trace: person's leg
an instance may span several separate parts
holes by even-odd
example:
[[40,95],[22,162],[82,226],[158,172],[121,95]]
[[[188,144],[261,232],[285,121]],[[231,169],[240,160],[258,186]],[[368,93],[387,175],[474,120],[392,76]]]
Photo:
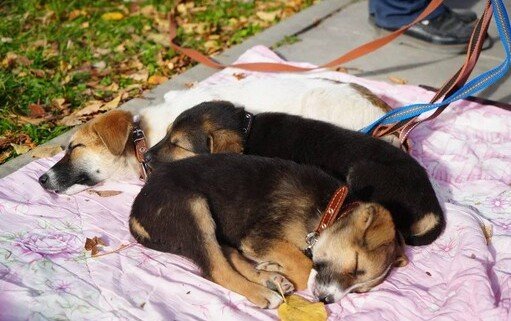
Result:
[[[396,29],[413,21],[425,9],[429,2],[428,0],[369,0],[369,11],[372,16],[374,16],[375,22],[378,26],[388,29]],[[444,13],[447,8],[443,5],[442,5],[434,11],[427,19],[433,19]]]
[[[474,25],[476,15],[471,11],[460,14],[453,11],[446,6],[442,5],[425,19],[408,29],[405,34],[414,38],[430,43],[442,45],[454,45],[453,50],[459,50],[454,47],[460,47],[460,50],[464,50],[464,46],[468,44]],[[369,0],[369,7],[370,21],[378,27],[389,30],[395,30],[413,21],[427,6],[430,0]],[[482,49],[491,48],[492,42],[489,36]]]

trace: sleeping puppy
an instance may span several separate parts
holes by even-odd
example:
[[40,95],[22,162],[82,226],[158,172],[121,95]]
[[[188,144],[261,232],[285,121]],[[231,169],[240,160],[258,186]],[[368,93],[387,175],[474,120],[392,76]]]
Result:
[[[160,105],[146,108],[140,112],[141,121],[140,126],[145,133],[148,147],[152,146],[164,137],[168,127],[180,113],[204,101],[217,100],[226,100],[244,106],[254,113],[271,111],[287,113],[327,121],[342,127],[360,129],[382,116],[390,107],[364,87],[355,84],[343,83],[321,79],[310,79],[297,77],[289,78],[280,77],[272,79],[246,79],[232,83],[197,87],[188,90],[172,91],[165,95],[166,102]],[[71,138],[67,147],[65,157],[38,179],[44,189],[61,193],[73,194],[107,179],[131,179],[140,176],[140,167],[135,157],[133,140],[131,134],[133,126],[133,114],[127,111],[115,110],[106,113],[81,126]],[[393,140],[393,136],[384,139]]]
[[361,133],[344,129],[322,122],[279,113],[262,113],[254,116],[228,102],[208,102],[199,105],[181,114],[176,120],[165,138],[148,151],[145,156],[146,160],[171,161],[199,154],[234,152],[286,159],[300,163],[318,166],[340,180],[346,180],[358,197],[364,201],[381,203],[391,212],[397,228],[403,235],[408,245],[424,245],[433,242],[443,230],[445,223],[443,213],[425,170],[411,156],[385,142]]
[[[306,235],[316,228],[332,195],[343,183],[317,168],[283,160],[232,154],[202,155],[179,161],[158,165],[134,201],[129,221],[130,231],[137,241],[146,247],[187,257],[199,266],[206,278],[246,297],[257,306],[264,308],[276,308],[283,300],[276,291],[277,283],[287,292],[305,289],[312,266],[317,270],[313,292],[319,299],[328,303],[335,302],[350,291],[365,292],[382,282],[393,266],[404,266],[408,261],[388,210],[376,203],[358,203],[319,234],[318,240],[312,248],[312,261],[303,252],[307,248]],[[354,200],[348,195],[348,202]]]

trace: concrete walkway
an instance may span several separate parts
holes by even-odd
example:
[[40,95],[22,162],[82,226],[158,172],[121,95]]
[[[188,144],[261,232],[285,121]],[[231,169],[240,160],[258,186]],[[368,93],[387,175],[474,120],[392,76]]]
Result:
[[[233,62],[238,56],[252,46],[259,44],[273,46],[286,36],[295,35],[301,40],[297,43],[282,46],[276,49],[279,54],[289,60],[310,62],[320,64],[331,60],[359,45],[383,35],[381,31],[374,28],[367,22],[367,1],[331,0],[325,0],[249,39],[241,44],[226,51],[216,58],[221,61],[227,63]],[[420,46],[406,37],[402,37],[372,54],[352,62],[347,65],[351,74],[372,79],[389,81],[389,77],[396,77],[405,80],[410,84],[422,84],[439,87],[462,65],[465,56],[445,53],[437,48]],[[164,93],[172,89],[185,89],[185,84],[194,81],[199,81],[213,74],[216,70],[201,66],[197,66],[159,86],[142,98],[134,99],[124,104],[121,108],[133,111],[162,102]],[[496,42],[493,48],[483,52],[473,74],[478,74],[498,65],[503,59],[504,53],[500,42]],[[511,99],[511,81],[510,75],[478,96],[509,103]],[[31,151],[0,166],[0,177],[3,177],[34,160]],[[459,0],[446,2],[452,7],[471,9],[479,14],[483,11],[484,1]],[[48,144],[64,144],[71,133],[71,131],[52,140]],[[489,35],[495,38],[497,33],[493,23]],[[511,2],[505,1],[509,12],[511,13]]]

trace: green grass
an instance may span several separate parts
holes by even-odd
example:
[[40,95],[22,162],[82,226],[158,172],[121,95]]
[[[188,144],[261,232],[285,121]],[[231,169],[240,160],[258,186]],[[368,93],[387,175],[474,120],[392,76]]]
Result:
[[301,40],[298,36],[294,35],[289,35],[291,36],[286,36],[275,44],[275,45],[272,46],[273,49],[281,47],[286,45],[290,45],[301,41]]
[[[107,102],[122,94],[122,102],[141,95],[144,90],[155,86],[147,78],[141,79],[134,76],[139,73],[149,76],[155,75],[169,78],[191,67],[194,63],[170,49],[167,40],[168,24],[167,15],[172,7],[172,1],[154,0],[129,1],[115,0],[1,0],[0,11],[0,163],[17,155],[10,144],[24,144],[31,147],[45,142],[69,129],[58,122],[64,117],[96,100]],[[203,0],[183,3],[178,8],[178,40],[182,45],[198,49],[208,54],[217,53],[232,45],[237,44],[286,17],[312,4],[314,0],[207,1]],[[44,108],[45,115],[33,115],[29,107],[32,103]],[[108,20],[103,18],[104,13],[120,12],[123,17],[119,20]],[[261,13],[274,14],[275,18],[261,17]],[[290,37],[285,43],[296,40]]]

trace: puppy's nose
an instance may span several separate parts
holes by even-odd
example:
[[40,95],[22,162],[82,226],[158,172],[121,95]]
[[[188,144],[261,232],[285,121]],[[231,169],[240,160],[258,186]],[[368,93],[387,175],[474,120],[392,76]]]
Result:
[[48,182],[49,176],[46,174],[44,174],[40,176],[38,180],[41,185],[41,186],[45,187],[46,183]]
[[319,301],[325,303],[325,304],[329,304],[334,302],[334,299],[332,295],[323,295],[318,297]]
[[144,161],[147,162],[151,162],[153,158],[153,156],[151,152],[147,151],[144,155]]

